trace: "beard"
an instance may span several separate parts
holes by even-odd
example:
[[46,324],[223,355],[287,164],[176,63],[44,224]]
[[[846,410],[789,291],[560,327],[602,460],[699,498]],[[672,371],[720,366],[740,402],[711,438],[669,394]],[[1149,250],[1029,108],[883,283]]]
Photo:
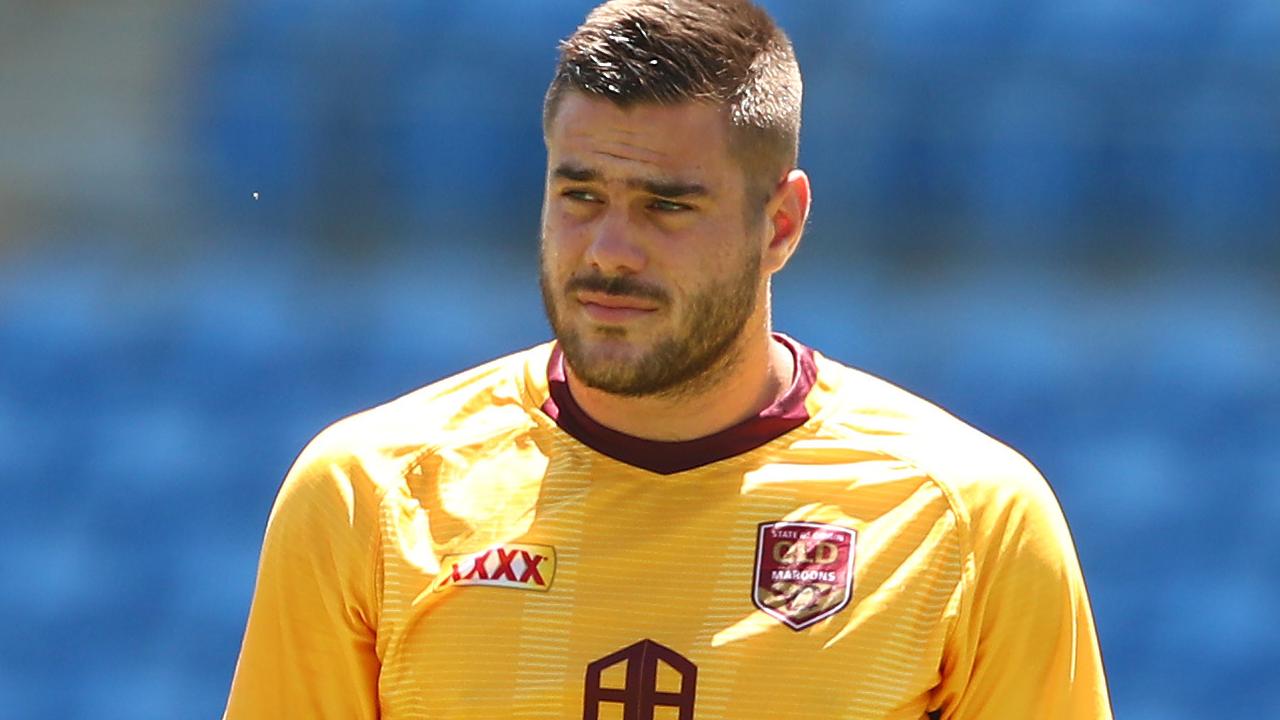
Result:
[[761,257],[758,250],[725,280],[706,285],[693,294],[682,317],[676,318],[676,326],[636,357],[622,358],[593,349],[586,333],[626,340],[628,329],[615,327],[581,331],[565,320],[561,303],[573,303],[572,292],[584,290],[656,301],[660,311],[671,308],[669,293],[662,289],[624,276],[608,277],[598,273],[572,277],[562,288],[553,287],[544,256],[540,265],[540,283],[546,314],[569,368],[586,386],[612,394],[630,397],[679,397],[700,394],[734,366],[738,358],[737,343],[756,308]]

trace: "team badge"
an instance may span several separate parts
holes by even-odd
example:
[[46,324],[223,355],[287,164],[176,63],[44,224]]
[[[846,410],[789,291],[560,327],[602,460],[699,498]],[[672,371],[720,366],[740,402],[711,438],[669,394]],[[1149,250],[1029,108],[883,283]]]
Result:
[[795,630],[801,630],[837,613],[849,604],[852,593],[856,532],[848,528],[822,523],[777,521],[760,524],[756,554],[752,600],[756,607]]

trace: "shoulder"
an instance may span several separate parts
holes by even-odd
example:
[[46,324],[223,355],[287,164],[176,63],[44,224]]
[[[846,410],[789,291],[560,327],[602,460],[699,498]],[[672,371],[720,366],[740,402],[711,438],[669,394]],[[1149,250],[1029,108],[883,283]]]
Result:
[[541,371],[543,376],[550,346],[544,345],[503,357],[437,381],[388,402],[342,419],[322,431],[303,454],[326,456],[349,454],[376,455],[391,458],[445,444],[458,435],[503,431],[513,426],[524,426],[531,423],[530,413],[537,410],[545,397],[545,379],[530,376]]
[[963,526],[988,521],[1014,508],[1042,510],[1051,514],[1059,513],[1057,502],[1043,476],[1023,455],[933,403],[887,381],[818,354],[818,374],[811,413],[823,434],[857,440],[862,447],[872,446],[879,453],[909,464],[937,485],[947,497]]
[[529,430],[538,424],[537,414],[545,395],[545,369],[551,346],[547,344],[508,355],[435,382],[380,405],[338,420],[317,434],[300,453],[281,491],[281,499],[298,492],[321,493],[348,506],[361,496],[372,502],[403,484],[407,471],[423,457],[453,445],[470,444],[489,438],[498,438]]

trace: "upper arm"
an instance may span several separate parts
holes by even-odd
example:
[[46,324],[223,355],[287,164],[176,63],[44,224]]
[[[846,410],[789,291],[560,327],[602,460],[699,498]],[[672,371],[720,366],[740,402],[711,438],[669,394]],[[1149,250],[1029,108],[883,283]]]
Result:
[[934,703],[944,719],[966,720],[997,717],[1078,720],[1112,717],[1092,614],[1074,546],[1058,503],[1041,477],[1028,464],[1024,472],[988,490],[969,495],[971,554],[965,576],[965,600],[944,658],[942,682]]
[[376,652],[378,545],[376,493],[355,475],[358,469],[334,460],[304,453],[284,482],[271,513],[263,543],[253,600],[225,716],[230,720],[257,718],[376,718],[379,664]]

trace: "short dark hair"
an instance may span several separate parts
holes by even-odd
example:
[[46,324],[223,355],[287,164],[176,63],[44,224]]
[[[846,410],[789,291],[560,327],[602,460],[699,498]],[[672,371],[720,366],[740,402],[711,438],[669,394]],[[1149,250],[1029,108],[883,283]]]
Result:
[[574,90],[608,100],[622,107],[640,103],[675,104],[687,101],[705,101],[727,108],[730,125],[729,147],[743,167],[749,192],[767,197],[786,172],[796,166],[801,115],[802,80],[790,40],[766,12],[748,0],[610,0],[592,10],[574,33],[560,44],[559,62],[544,102],[543,123],[548,132],[565,90]]

